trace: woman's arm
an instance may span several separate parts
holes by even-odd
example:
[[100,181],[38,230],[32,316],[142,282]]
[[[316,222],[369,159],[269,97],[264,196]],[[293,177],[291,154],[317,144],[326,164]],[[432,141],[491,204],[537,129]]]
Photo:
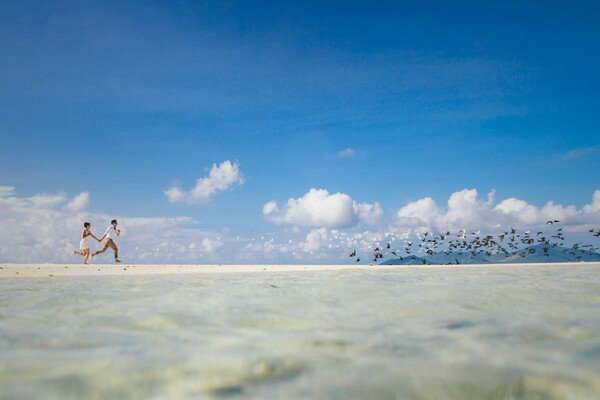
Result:
[[91,236],[96,240],[99,242],[101,241],[101,240],[97,238],[94,234],[90,232],[90,236]]

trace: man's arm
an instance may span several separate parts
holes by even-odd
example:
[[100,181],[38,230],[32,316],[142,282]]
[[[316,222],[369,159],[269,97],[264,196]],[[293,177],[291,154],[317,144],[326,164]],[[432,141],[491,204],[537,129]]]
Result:
[[107,228],[104,234],[99,240],[99,242],[100,242],[105,239],[110,229],[110,228],[111,227]]

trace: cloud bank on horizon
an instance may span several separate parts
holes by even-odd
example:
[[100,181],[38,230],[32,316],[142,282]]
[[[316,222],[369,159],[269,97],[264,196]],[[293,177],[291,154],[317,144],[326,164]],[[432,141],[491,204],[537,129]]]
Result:
[[0,179],[1,218],[13,231],[0,233],[0,260],[73,261],[67,250],[76,245],[83,220],[88,219],[97,230],[115,216],[123,225],[122,253],[127,262],[343,262],[347,248],[366,248],[386,236],[399,239],[409,232],[466,229],[499,230],[543,224],[550,217],[563,221],[566,229],[576,233],[598,224],[598,200],[594,190],[600,188],[600,129],[598,93],[600,64],[598,2],[571,3],[463,3],[351,2],[342,6],[325,2],[213,2],[31,1],[0,2]]
[[582,231],[600,223],[600,190],[595,190],[591,203],[579,209],[572,205],[566,207],[549,200],[543,207],[538,207],[523,200],[512,197],[495,203],[495,191],[489,192],[486,199],[479,199],[477,189],[465,189],[451,194],[445,207],[440,206],[432,199],[428,197],[410,203],[400,208],[396,213],[393,225],[402,228],[422,229],[436,231],[467,229],[472,229],[492,232],[509,227],[537,227],[542,226],[549,220],[561,220],[571,231]]
[[347,194],[339,193],[330,194],[326,189],[311,189],[301,198],[290,198],[283,207],[273,200],[265,203],[262,212],[265,219],[277,226],[282,225],[279,231],[249,236],[226,230],[214,231],[203,229],[200,222],[188,216],[134,218],[85,212],[91,197],[89,192],[83,192],[71,198],[62,193],[18,197],[13,186],[0,186],[0,219],[10,228],[0,230],[0,262],[79,262],[69,254],[77,245],[83,221],[92,222],[94,232],[101,233],[113,217],[118,218],[123,230],[123,237],[120,241],[123,256],[127,262],[152,263],[210,263],[319,262],[344,263],[350,249],[369,250],[385,240],[402,240],[417,232],[467,229],[490,233],[500,232],[511,227],[528,229],[544,226],[548,219],[558,219],[566,230],[576,233],[600,227],[600,190],[595,190],[590,203],[578,208],[572,205],[565,206],[549,201],[541,208],[516,198],[509,198],[496,202],[494,191],[489,192],[486,198],[480,198],[476,189],[464,189],[451,194],[445,206],[428,197],[407,203],[385,218],[380,203],[358,203]]

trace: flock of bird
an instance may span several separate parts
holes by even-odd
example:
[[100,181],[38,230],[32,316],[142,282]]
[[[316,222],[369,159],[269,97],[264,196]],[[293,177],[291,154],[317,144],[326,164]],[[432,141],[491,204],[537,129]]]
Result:
[[[417,258],[414,254],[419,254],[424,257],[442,253],[448,258],[454,259],[443,264],[461,264],[459,258],[471,260],[480,254],[487,258],[497,254],[503,254],[507,257],[514,255],[525,257],[541,251],[542,255],[549,257],[551,248],[559,248],[560,253],[564,254],[566,258],[580,261],[582,257],[580,253],[589,251],[589,254],[595,254],[598,247],[580,242],[574,244],[570,247],[563,247],[565,239],[563,227],[555,229],[550,236],[541,231],[529,231],[519,232],[513,228],[500,234],[490,235],[483,235],[478,232],[468,232],[464,229],[453,235],[450,231],[436,234],[429,232],[418,234],[415,240],[404,240],[404,244],[401,249],[392,249],[392,243],[388,242],[384,245],[374,245],[372,263],[376,264],[384,259],[385,255],[392,255],[401,261],[408,257]],[[348,255],[359,263],[361,259],[357,254],[355,249]],[[600,228],[588,230],[595,237],[600,237]],[[550,220],[545,223],[553,227],[561,222],[558,220]],[[421,258],[422,264],[433,264],[425,258]]]

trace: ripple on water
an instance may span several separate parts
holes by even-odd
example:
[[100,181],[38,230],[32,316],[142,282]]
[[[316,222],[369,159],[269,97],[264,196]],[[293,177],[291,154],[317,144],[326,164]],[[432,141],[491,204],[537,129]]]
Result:
[[0,398],[37,398],[41,392],[47,399],[84,398],[305,398],[498,399],[600,399],[599,375],[600,365],[600,274],[591,269],[517,268],[477,269],[407,269],[395,271],[349,271],[191,276],[119,277],[0,280]]

